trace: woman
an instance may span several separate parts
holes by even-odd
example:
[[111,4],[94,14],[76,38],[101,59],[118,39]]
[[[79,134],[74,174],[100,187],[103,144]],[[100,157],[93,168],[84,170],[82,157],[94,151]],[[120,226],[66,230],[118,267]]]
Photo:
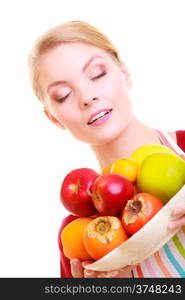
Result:
[[[133,114],[133,110],[129,92],[132,87],[132,82],[129,71],[121,60],[117,50],[108,38],[101,32],[86,22],[76,21],[65,23],[49,30],[37,40],[29,58],[29,64],[32,84],[35,93],[43,104],[44,112],[51,122],[62,129],[66,129],[78,140],[89,144],[95,154],[101,169],[121,157],[129,157],[134,150],[140,146],[146,144],[160,144],[161,142],[158,131],[145,125]],[[125,268],[111,272],[96,272],[84,270],[83,265],[88,262],[81,263],[79,260],[71,260],[71,270],[69,260],[63,256],[62,246],[59,242],[61,254],[61,275],[64,277],[129,277],[134,266]],[[185,151],[185,131],[178,131],[168,133],[174,141]],[[185,207],[178,207],[179,211],[179,219],[174,223],[169,225],[168,229],[185,225]],[[61,229],[74,218],[73,216],[69,216],[63,223]],[[135,269],[134,276],[140,276],[141,272]],[[173,276],[178,276],[175,270]],[[156,272],[156,278],[160,276]],[[185,238],[182,238],[183,242],[185,242]],[[142,270],[143,277],[145,272]]]

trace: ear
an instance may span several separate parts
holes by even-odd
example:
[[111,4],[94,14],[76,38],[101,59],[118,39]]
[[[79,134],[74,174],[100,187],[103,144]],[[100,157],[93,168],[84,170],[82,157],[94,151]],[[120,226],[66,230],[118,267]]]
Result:
[[64,127],[65,126],[61,124],[48,110],[46,106],[44,106],[43,110],[48,119],[55,125],[60,128],[63,129],[67,129]]
[[127,68],[123,62],[121,62],[121,69],[124,74],[125,80],[128,90],[131,90],[133,85],[132,81],[131,76]]

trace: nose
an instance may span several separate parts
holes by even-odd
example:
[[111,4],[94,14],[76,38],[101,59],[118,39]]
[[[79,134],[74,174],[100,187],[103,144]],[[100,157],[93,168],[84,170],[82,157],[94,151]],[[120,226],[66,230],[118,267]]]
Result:
[[97,97],[88,97],[90,98],[82,99],[81,98],[80,105],[81,109],[85,109],[86,108],[90,105],[93,104],[91,103],[99,100],[99,98]]

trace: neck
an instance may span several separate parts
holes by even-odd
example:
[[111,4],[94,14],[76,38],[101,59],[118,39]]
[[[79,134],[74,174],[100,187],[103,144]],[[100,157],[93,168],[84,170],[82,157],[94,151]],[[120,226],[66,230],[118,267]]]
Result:
[[102,145],[91,145],[92,150],[95,154],[101,168],[113,163],[117,159],[125,157],[129,157],[135,149],[142,145],[147,144],[160,144],[159,139],[155,130],[142,124],[137,118],[133,117],[133,118],[129,124],[118,137],[117,137],[110,142]]

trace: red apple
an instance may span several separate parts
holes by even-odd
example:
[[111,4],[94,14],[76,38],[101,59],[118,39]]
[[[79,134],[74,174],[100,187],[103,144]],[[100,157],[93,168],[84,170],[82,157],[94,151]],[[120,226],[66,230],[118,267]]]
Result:
[[131,198],[132,197],[134,193],[134,189],[133,185],[130,180],[125,177],[121,175],[115,174],[111,173],[113,174],[100,175],[94,182],[92,188],[92,196],[94,205],[98,212],[102,215],[112,216],[116,216],[117,214],[121,213],[126,204],[127,200]]
[[60,199],[65,208],[70,212],[75,215],[81,217],[86,216],[90,216],[97,213],[97,212],[94,206],[91,195],[91,187],[93,183],[95,180],[99,175],[95,170],[88,168],[81,168],[73,170],[67,174],[63,181],[61,188],[60,195]]

